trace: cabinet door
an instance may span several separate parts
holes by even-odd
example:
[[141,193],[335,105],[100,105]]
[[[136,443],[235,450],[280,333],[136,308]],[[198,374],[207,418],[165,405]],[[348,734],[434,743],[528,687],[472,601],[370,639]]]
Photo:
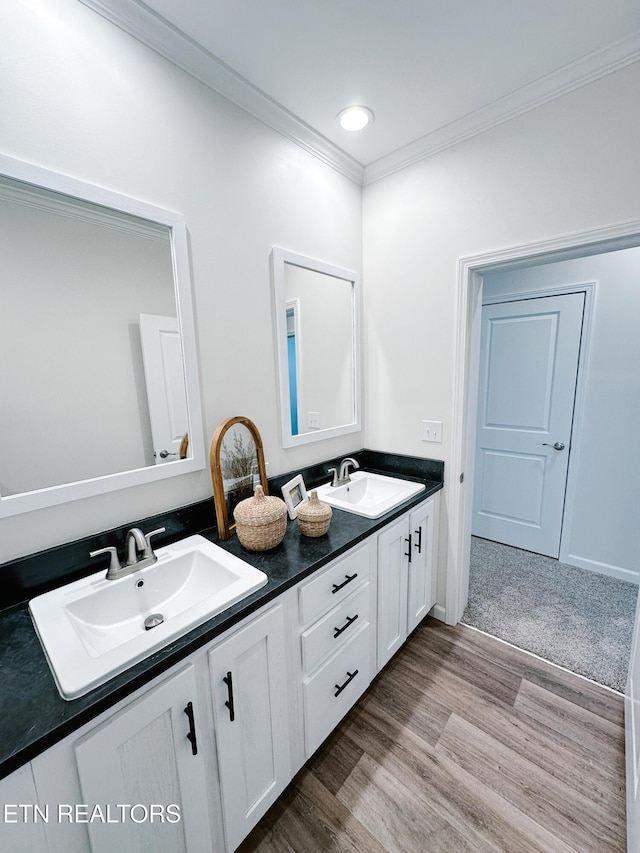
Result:
[[379,670],[384,666],[401,646],[407,635],[407,570],[409,535],[408,520],[405,516],[385,529],[378,537],[378,598],[377,665]]
[[31,853],[48,850],[45,840],[45,818],[55,821],[54,806],[50,806],[50,814],[46,811],[47,805],[39,801],[30,764],[27,764],[0,781],[0,806],[2,813],[0,820],[0,850],[15,853]]
[[432,498],[412,511],[409,516],[410,556],[408,560],[408,617],[407,632],[411,633],[426,615],[435,603],[434,538],[436,501]]
[[233,851],[275,800],[290,780],[290,757],[288,727],[288,705],[284,645],[284,609],[282,604],[277,604],[209,652],[209,663],[227,850]]
[[[190,735],[198,736],[197,726],[202,717],[196,696],[196,680],[193,666],[189,666],[144,695],[76,743],[75,750],[83,802],[89,806],[89,818],[95,805],[101,807],[103,816],[88,822],[92,853],[144,853],[210,853],[212,846],[209,827],[206,781],[202,750]],[[193,715],[184,712],[188,706]]]

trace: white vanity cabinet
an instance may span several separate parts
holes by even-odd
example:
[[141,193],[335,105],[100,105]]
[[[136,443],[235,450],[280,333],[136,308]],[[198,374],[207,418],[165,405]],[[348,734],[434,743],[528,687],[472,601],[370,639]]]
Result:
[[373,668],[373,652],[376,638],[371,629],[371,615],[375,610],[375,585],[371,583],[372,562],[375,558],[374,543],[369,540],[347,553],[298,587],[300,620],[300,648],[302,679],[305,759],[309,757],[326,738],[369,685]]
[[[28,844],[43,827],[19,826],[8,837],[26,839],[27,849],[57,853],[181,853],[231,853],[287,785],[292,777],[289,743],[290,706],[293,690],[285,659],[284,611],[296,594],[290,590],[225,633],[135,695],[46,751],[8,779],[7,790],[13,790],[14,780],[27,783],[33,771],[35,788],[24,802],[49,803],[51,820],[44,828],[46,845]],[[60,804],[80,805],[81,817],[56,821],[54,814]],[[104,819],[88,820],[85,813],[100,805]],[[121,811],[122,804],[140,808]],[[228,703],[233,705],[233,721]]]
[[[112,853],[117,850],[135,853],[151,850],[158,853],[210,853],[212,845],[208,816],[207,780],[203,753],[208,741],[197,741],[205,724],[202,704],[198,701],[195,669],[191,665],[152,688],[140,698],[77,741],[74,748],[83,801],[90,810],[97,804],[104,810],[104,817],[87,823],[92,853]],[[121,805],[135,807],[123,811]]]
[[281,793],[291,779],[289,736],[289,692],[287,683],[285,655],[284,606],[279,602],[208,651],[208,657],[218,758],[218,764],[227,849],[234,850]]
[[[128,853],[151,850],[169,853],[206,853],[220,849],[221,832],[210,826],[210,796],[220,794],[226,851],[233,851],[291,780],[288,728],[289,689],[286,676],[283,603],[278,603],[252,617],[194,656],[195,663],[170,677],[75,744],[75,753],[84,803],[130,803],[176,805],[181,818],[176,824],[146,821],[138,825],[131,820],[116,825],[99,823],[88,825],[92,853],[111,853],[116,847]],[[210,710],[198,696],[198,679],[210,697]],[[216,769],[214,751],[217,755],[217,778],[211,778],[211,768]],[[197,680],[196,668],[202,669]]]
[[53,811],[61,804],[90,810],[99,805],[103,817],[83,820],[0,826],[0,849],[54,853],[147,853],[232,853],[282,792],[295,773],[328,736],[434,604],[438,495],[434,495],[274,599],[157,679],[46,751],[0,783],[3,802],[45,804]]
[[381,669],[401,647],[408,635],[427,614],[435,603],[436,583],[435,571],[438,500],[439,495],[435,494],[382,531],[377,538],[378,559],[377,574],[378,593],[377,646],[377,671]]

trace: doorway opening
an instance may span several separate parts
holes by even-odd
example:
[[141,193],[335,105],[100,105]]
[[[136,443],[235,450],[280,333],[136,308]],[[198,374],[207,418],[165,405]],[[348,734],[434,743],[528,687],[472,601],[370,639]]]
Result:
[[[446,622],[453,623],[461,619],[468,602],[476,447],[476,413],[478,409],[483,294],[495,302],[505,298],[507,279],[516,275],[531,282],[532,271],[549,271],[565,262],[578,260],[593,267],[602,259],[625,255],[623,250],[636,249],[636,273],[628,285],[637,300],[640,293],[640,222],[561,239],[552,242],[518,247],[498,253],[464,259],[460,262],[458,316],[460,336],[456,377],[456,413],[453,467],[456,481],[460,471],[461,483],[451,483],[451,545],[448,569]],[[590,570],[588,577],[604,574],[625,581],[637,582],[640,559],[640,537],[633,528],[624,549],[615,546],[615,559],[608,559],[602,548],[598,551],[593,544],[602,545],[606,538],[624,539],[620,534],[627,521],[631,495],[609,487],[606,482],[612,470],[636,469],[635,476],[640,475],[640,459],[629,459],[637,440],[620,442],[619,431],[639,421],[640,389],[637,379],[618,376],[614,368],[595,365],[605,388],[613,394],[599,409],[602,416],[609,416],[613,429],[600,432],[600,451],[595,464],[588,464],[592,434],[585,436],[580,423],[586,424],[592,432],[602,430],[597,421],[592,424],[593,404],[583,386],[582,412],[579,403],[575,413],[577,429],[570,438],[573,463],[583,458],[582,474],[578,465],[567,477],[560,560],[578,568]],[[600,272],[583,273],[580,278],[575,275],[561,282],[567,288],[595,280],[600,284],[591,286],[596,320],[602,320],[610,309],[602,299],[606,283],[600,280]],[[582,366],[594,370],[592,358],[592,340],[587,339]],[[594,496],[595,516],[585,514],[585,499]],[[640,303],[623,310],[622,317],[640,314]],[[624,412],[615,410],[612,400],[616,393],[623,402]],[[486,285],[491,279],[500,286],[491,294]],[[525,291],[521,280],[517,288],[520,298]],[[608,350],[614,353],[619,343],[615,340]],[[612,464],[612,453],[617,450],[619,458]],[[588,334],[599,330],[595,322]]]

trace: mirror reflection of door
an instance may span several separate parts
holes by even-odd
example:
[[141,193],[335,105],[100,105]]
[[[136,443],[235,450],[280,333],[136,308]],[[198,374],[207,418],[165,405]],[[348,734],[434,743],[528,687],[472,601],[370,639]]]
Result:
[[[353,282],[290,263],[284,263],[285,267],[289,390],[292,436],[353,423],[355,419],[355,378],[353,316]],[[295,347],[295,372],[291,352],[291,347]]]
[[289,386],[289,396],[291,427],[291,435],[299,435],[299,415],[300,381],[301,373],[299,355],[301,349],[300,342],[299,316],[300,316],[299,300],[287,300],[286,307],[287,349]]
[[181,446],[188,429],[188,417],[180,335],[177,317],[140,314],[140,333],[153,445],[155,465],[182,459]]
[[283,447],[292,447],[358,431],[361,427],[360,383],[359,376],[360,279],[357,273],[274,246],[272,253],[272,268],[279,389],[279,405]]

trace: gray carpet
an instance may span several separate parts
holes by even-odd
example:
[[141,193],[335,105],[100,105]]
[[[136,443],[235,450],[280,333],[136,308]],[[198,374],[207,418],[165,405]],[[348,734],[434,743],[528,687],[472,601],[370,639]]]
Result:
[[462,618],[462,622],[623,693],[626,681],[638,589],[636,585],[560,563],[556,560],[486,540],[472,537],[469,603]]

